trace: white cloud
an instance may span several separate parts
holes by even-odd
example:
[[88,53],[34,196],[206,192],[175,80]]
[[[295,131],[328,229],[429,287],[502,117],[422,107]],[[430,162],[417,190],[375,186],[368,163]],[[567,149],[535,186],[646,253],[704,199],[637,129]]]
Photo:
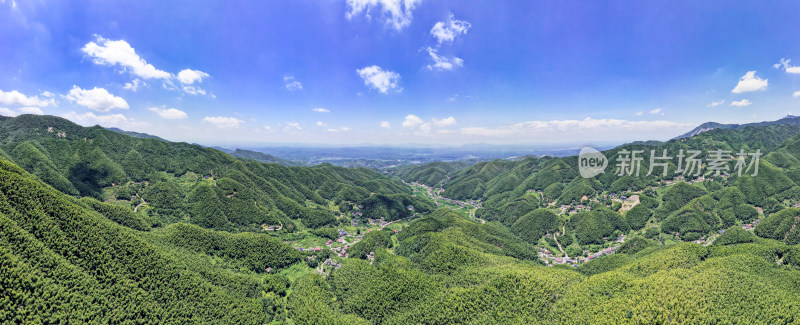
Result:
[[4,116],[13,117],[14,117],[20,114],[8,108],[2,107],[0,107],[0,115]]
[[195,82],[202,82],[202,79],[211,76],[203,71],[187,69],[184,69],[178,73],[177,77],[179,81],[183,84],[192,84]]
[[195,95],[206,95],[206,91],[205,90],[198,87],[190,86],[184,86],[182,90],[188,94]]
[[313,108],[312,111],[322,113],[329,113],[330,111],[330,110],[323,108]]
[[14,117],[19,115],[26,114],[42,115],[44,114],[39,107],[22,107],[17,109],[16,111],[8,108],[0,107],[0,115]]
[[122,114],[117,114],[97,115],[92,112],[89,112],[81,114],[72,111],[62,115],[62,117],[84,126],[100,125],[106,127],[134,128],[137,127],[147,125],[147,123],[141,122],[131,118],[129,118]]
[[766,89],[768,85],[768,80],[759,78],[760,77],[755,76],[756,71],[748,71],[745,75],[741,77],[738,83],[735,88],[730,92],[735,93],[739,93],[755,91],[762,90]]
[[456,101],[459,95],[457,94],[456,94],[451,97],[447,98],[446,102],[451,103]]
[[469,22],[454,19],[454,15],[451,13],[449,16],[447,21],[437,22],[430,31],[431,35],[437,39],[439,44],[446,42],[452,42],[457,36],[462,34],[466,34],[471,25]]
[[[402,126],[408,129],[419,131],[422,133],[428,133],[432,131],[434,127],[439,128],[450,126],[456,124],[456,121],[454,117],[450,117],[442,119],[433,118],[430,122],[427,122],[415,115],[410,114],[405,117],[404,123],[403,121]],[[437,130],[437,132],[441,133],[445,133],[448,131],[442,130]]]
[[[23,94],[16,90],[14,90],[7,92],[0,90],[0,103],[8,105],[23,106],[36,106],[40,107],[55,106],[55,100],[51,98],[49,99],[41,99],[37,96],[27,96]],[[48,92],[43,92],[42,95],[44,97],[52,97],[47,94],[53,95]]]
[[788,59],[782,58],[779,63],[774,64],[774,68],[779,69],[783,67],[785,72],[792,74],[800,74],[800,66],[791,66],[790,64],[790,60]]
[[643,114],[643,112],[641,111],[637,112],[634,114],[637,116],[642,116]]
[[380,123],[380,127],[382,128],[386,128],[387,129],[391,128],[391,124],[387,121],[383,121]]
[[147,84],[139,79],[135,79],[130,82],[124,84],[123,88],[128,90],[137,91],[140,86],[147,86]]
[[18,109],[21,114],[29,114],[40,115],[44,115],[43,111],[38,107],[22,107]]
[[327,124],[321,121],[317,121],[316,124],[318,126],[323,127],[327,126]]
[[457,57],[448,58],[443,56],[439,56],[436,49],[429,47],[428,46],[427,51],[432,60],[434,61],[434,65],[427,65],[427,70],[436,70],[440,71],[453,70],[454,68],[463,66],[463,60]]
[[213,125],[218,128],[238,128],[245,121],[232,117],[223,117],[220,116],[216,117],[204,117],[203,122],[209,123]]
[[41,93],[42,96],[47,98],[51,98],[55,96],[55,94],[48,91],[45,91]]
[[144,79],[168,79],[172,77],[170,73],[157,69],[136,54],[135,50],[126,41],[122,40],[114,41],[106,39],[98,35],[95,35],[95,40],[86,44],[81,50],[92,58],[95,64],[112,66],[118,65],[127,70],[129,69],[132,74]]
[[540,136],[550,138],[561,135],[573,138],[577,137],[581,139],[597,137],[601,138],[612,135],[625,135],[634,132],[654,132],[666,130],[671,131],[692,126],[687,123],[683,124],[669,121],[633,121],[614,119],[593,119],[589,117],[585,119],[578,120],[527,121],[500,127],[469,127],[460,129],[460,133],[464,135],[488,137]]
[[325,130],[328,132],[346,132],[351,130],[350,128],[346,127],[341,127],[337,129],[332,128]]
[[77,104],[99,112],[107,112],[113,109],[128,109],[129,105],[123,98],[112,95],[105,89],[96,87],[90,90],[85,90],[73,85],[73,87],[66,96],[66,98]]
[[707,107],[712,108],[718,106],[719,106],[725,103],[725,100],[720,100],[711,103],[707,105]]
[[743,99],[739,101],[735,101],[731,102],[730,106],[743,107],[748,106],[752,104],[752,102],[747,99]]
[[656,108],[654,109],[649,111],[650,114],[657,114],[661,113],[661,115],[663,115],[662,110],[662,108]]
[[285,75],[283,78],[285,86],[286,89],[290,91],[300,90],[303,89],[302,84],[300,81],[295,80],[295,77],[290,75]]
[[398,91],[402,91],[399,85],[400,75],[394,72],[381,69],[378,65],[375,65],[356,70],[357,74],[363,79],[366,86],[376,89],[381,93],[386,94],[390,91],[394,90]]
[[800,97],[800,91],[795,91],[792,96],[795,97]]
[[180,110],[173,108],[166,108],[152,107],[147,110],[157,113],[161,117],[165,119],[183,119],[187,117],[186,113]]
[[438,127],[444,127],[456,124],[456,119],[452,116],[444,119],[437,119],[435,118],[432,120],[434,125]]
[[299,130],[297,131],[302,130],[302,128],[298,122],[287,122],[285,127],[284,130]]
[[412,12],[422,0],[347,0],[347,4],[350,10],[346,14],[347,19],[351,19],[355,16],[364,13],[367,19],[371,19],[371,11],[375,11],[380,10],[382,17],[386,24],[399,31],[411,24],[413,17]]
[[402,124],[403,127],[411,129],[414,129],[426,123],[422,120],[422,119],[415,115],[411,114],[406,116],[404,121]]
[[269,132],[273,131],[271,130],[273,129],[269,126],[264,126],[264,130],[268,131]]

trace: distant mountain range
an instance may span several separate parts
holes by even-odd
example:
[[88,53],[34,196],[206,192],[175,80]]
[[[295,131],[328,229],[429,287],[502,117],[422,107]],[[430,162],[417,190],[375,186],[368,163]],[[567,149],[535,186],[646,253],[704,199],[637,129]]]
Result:
[[800,125],[800,117],[798,116],[788,115],[776,121],[766,121],[743,124],[725,124],[714,122],[707,122],[700,125],[687,133],[674,138],[677,139],[692,137],[715,129],[742,129],[746,127],[768,126],[775,125]]
[[305,166],[310,165],[303,162],[287,160],[268,154],[249,150],[239,149],[232,150],[230,149],[219,147],[211,147],[227,153],[232,156],[236,158],[240,158],[249,159],[265,163],[274,163],[279,164],[285,166]]
[[132,131],[126,131],[118,128],[112,127],[108,128],[105,128],[108,130],[127,135],[138,138],[155,139],[169,142],[168,140],[152,135],[145,133],[136,132]]

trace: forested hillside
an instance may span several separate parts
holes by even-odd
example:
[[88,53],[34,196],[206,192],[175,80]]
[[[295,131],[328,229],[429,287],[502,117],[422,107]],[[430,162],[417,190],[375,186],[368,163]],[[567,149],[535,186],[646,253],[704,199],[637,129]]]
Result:
[[[603,174],[587,180],[578,174],[576,158],[532,157],[517,161],[491,161],[468,166],[449,163],[418,166],[398,171],[406,181],[431,185],[411,188],[402,182],[363,168],[350,169],[331,166],[290,167],[231,157],[223,152],[195,145],[132,137],[100,128],[83,128],[59,118],[24,115],[0,120],[0,303],[0,321],[12,323],[58,323],[66,321],[102,323],[366,324],[721,323],[787,324],[800,322],[800,208],[792,207],[800,202],[800,135],[789,125],[703,132],[700,136],[666,142],[639,142],[606,151],[610,168]],[[762,151],[758,175],[727,173],[686,179],[673,171],[638,177],[613,175],[613,162],[626,151],[711,149]],[[650,161],[642,160],[642,169],[647,172]]]
[[[662,142],[651,141],[631,143],[603,152],[610,163],[604,173],[589,179],[579,176],[576,157],[557,158],[553,157],[529,158],[519,161],[498,160],[479,163],[459,171],[449,171],[440,183],[443,196],[458,200],[477,200],[483,206],[475,212],[475,216],[489,221],[499,221],[530,243],[573,257],[588,257],[590,253],[609,246],[619,236],[643,235],[663,243],[691,241],[712,242],[718,233],[732,226],[756,228],[756,234],[794,244],[794,215],[784,209],[800,203],[800,144],[799,126],[792,124],[773,125],[711,130],[692,137]],[[714,173],[685,177],[677,171],[675,156],[680,152],[688,154],[692,150],[702,151],[700,168],[708,168],[712,152],[719,149],[726,153],[729,166],[718,175]],[[629,156],[635,150],[641,150],[640,175],[617,175],[615,168],[621,154]],[[740,176],[733,167],[740,151],[749,153],[760,152],[757,177],[751,175],[755,166]],[[415,167],[415,174],[439,173],[442,166],[431,164]],[[651,149],[656,157],[663,156],[664,149],[672,159],[658,160],[650,171]],[[408,181],[420,181],[411,174],[400,174]],[[559,216],[555,218],[542,211],[548,211]],[[657,163],[667,163],[667,172],[662,166]]]
[[157,226],[185,220],[206,228],[230,230],[258,230],[263,225],[281,225],[285,231],[292,231],[299,226],[314,228],[337,225],[340,215],[350,212],[353,206],[377,203],[369,198],[373,195],[384,195],[380,202],[389,220],[407,216],[393,207],[414,205],[423,211],[429,206],[410,196],[411,190],[400,182],[367,169],[349,169],[326,165],[304,168],[261,163],[250,159],[236,159],[220,151],[192,144],[167,142],[149,138],[137,138],[97,127],[83,128],[59,117],[24,115],[0,120],[0,154],[63,193],[95,199],[142,210]]

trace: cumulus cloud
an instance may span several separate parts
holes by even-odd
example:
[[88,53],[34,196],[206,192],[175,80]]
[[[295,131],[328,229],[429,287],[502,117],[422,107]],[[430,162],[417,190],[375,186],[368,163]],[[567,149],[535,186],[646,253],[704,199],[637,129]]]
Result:
[[62,117],[84,126],[100,125],[105,127],[109,127],[132,128],[147,125],[147,123],[141,122],[121,114],[117,114],[97,115],[92,112],[88,112],[81,114],[72,111],[62,115]]
[[351,19],[355,16],[359,15],[363,13],[367,19],[372,19],[371,12],[380,11],[382,15],[380,19],[384,20],[386,24],[398,31],[410,25],[413,18],[412,12],[422,0],[346,0],[349,10],[346,14],[347,19]]
[[402,91],[399,85],[400,75],[392,71],[384,70],[377,65],[373,65],[356,70],[357,74],[364,80],[364,84],[369,87],[375,89],[384,94],[387,94],[391,91]]
[[795,97],[800,97],[800,91],[795,91],[792,96]]
[[755,76],[756,71],[748,71],[745,75],[741,77],[738,83],[735,88],[730,92],[735,93],[741,93],[762,90],[766,89],[768,85],[768,80]]
[[743,107],[748,106],[752,104],[752,102],[747,99],[741,99],[743,100],[735,101],[731,102],[730,106]]
[[128,71],[134,75],[144,79],[168,79],[172,77],[170,73],[160,70],[149,64],[136,53],[134,49],[130,44],[123,40],[114,41],[106,39],[99,35],[95,35],[95,41],[89,42],[81,49],[87,56],[91,57],[95,64],[113,66],[119,66]]
[[4,116],[13,117],[14,117],[20,114],[19,113],[8,108],[2,107],[0,107],[0,115]]
[[435,126],[440,127],[444,127],[456,124],[456,119],[452,116],[444,119],[437,119],[435,117],[432,121]]
[[642,116],[643,114],[643,112],[641,111],[637,112],[634,114],[637,116]]
[[0,103],[8,105],[21,106],[35,106],[40,107],[55,106],[55,100],[48,97],[52,97],[52,93],[47,92],[43,92],[42,96],[49,99],[43,99],[36,96],[27,96],[23,94],[16,90],[6,92],[0,89]]
[[285,86],[286,89],[290,91],[300,90],[303,89],[302,84],[300,81],[296,80],[294,76],[289,75],[285,75],[283,78]]
[[319,107],[317,108],[313,108],[312,111],[320,113],[329,113],[330,111],[330,110],[323,108],[319,108]]
[[90,90],[85,90],[73,85],[73,87],[66,96],[67,99],[77,104],[99,112],[107,112],[113,109],[128,109],[129,105],[123,98],[112,95],[105,89],[96,87]]
[[665,115],[662,112],[662,108],[656,108],[654,109],[649,111],[650,114],[658,114]]
[[43,111],[38,107],[21,107],[15,110],[7,108],[0,107],[0,115],[14,117],[20,115],[25,114],[44,115]]
[[774,68],[778,69],[783,68],[785,72],[792,74],[800,74],[800,66],[791,66],[790,64],[790,60],[788,59],[782,58],[779,63],[774,64]]
[[466,34],[471,25],[469,22],[455,19],[452,13],[449,16],[447,21],[437,22],[430,31],[431,35],[436,38],[439,44],[447,42],[452,42],[458,35]]
[[316,124],[318,126],[323,127],[327,126],[327,124],[321,121],[317,121]]
[[402,126],[410,129],[414,129],[424,124],[425,123],[422,119],[415,115],[411,114],[410,114],[405,117],[404,123],[403,121]]
[[427,51],[434,63],[427,65],[427,70],[436,70],[441,71],[452,70],[455,68],[463,66],[463,60],[457,57],[450,58],[438,55],[437,50],[428,46]]
[[218,116],[216,117],[204,117],[203,122],[211,124],[218,128],[238,128],[245,121],[232,117],[226,117]]
[[386,128],[387,129],[391,128],[391,124],[387,121],[383,121],[380,123],[380,127],[382,128]]
[[710,108],[711,108],[719,106],[724,104],[725,102],[725,100],[721,100],[710,103],[706,106]]
[[152,107],[147,110],[157,113],[161,117],[165,119],[172,119],[170,120],[179,119],[183,119],[187,117],[187,114],[183,111],[173,108],[168,108]]
[[202,79],[210,76],[209,74],[198,70],[184,69],[178,73],[177,77],[179,81],[183,84],[192,84],[195,82],[202,82]]

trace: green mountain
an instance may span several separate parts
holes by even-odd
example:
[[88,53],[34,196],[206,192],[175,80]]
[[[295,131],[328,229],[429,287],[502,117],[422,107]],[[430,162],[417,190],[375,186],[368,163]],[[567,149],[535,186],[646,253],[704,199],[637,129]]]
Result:
[[800,201],[800,135],[790,124],[707,131],[697,136],[664,142],[636,142],[603,152],[612,163],[628,150],[728,150],[763,151],[758,175],[712,176],[683,182],[674,171],[636,177],[606,173],[588,180],[578,175],[576,158],[530,157],[515,161],[498,160],[467,166],[452,163],[417,166],[396,171],[406,180],[444,187],[443,198],[410,188],[401,181],[364,168],[348,169],[325,164],[312,167],[292,167],[233,157],[221,151],[196,145],[133,137],[97,127],[84,128],[56,117],[24,115],[0,121],[0,321],[15,324],[66,323],[379,324],[484,324],[731,323],[788,324],[800,322],[800,209],[792,207]]
[[106,129],[134,137],[141,138],[146,138],[159,140],[164,141],[169,141],[164,139],[157,136],[151,135],[150,134],[131,131],[126,131],[118,128],[112,127]]
[[791,115],[788,115],[776,121],[767,121],[743,124],[726,124],[714,122],[706,122],[686,133],[675,138],[678,139],[692,137],[708,131],[719,129],[735,129],[733,130],[743,129],[749,127],[759,127],[777,125],[800,125],[800,117]]
[[321,227],[346,222],[336,217],[356,206],[372,202],[371,195],[383,195],[391,198],[380,202],[388,208],[387,219],[406,218],[407,213],[389,207],[413,205],[424,211],[430,209],[429,205],[410,196],[411,190],[399,181],[366,169],[347,169],[325,164],[309,168],[293,167],[236,159],[220,151],[192,144],[167,142],[154,139],[133,137],[97,127],[83,128],[59,117],[23,115],[14,118],[0,120],[0,148],[9,159],[63,193],[106,201],[141,209],[158,224],[188,221],[206,228],[230,230],[257,230],[264,224],[281,225],[290,232],[300,227]]
[[257,161],[264,163],[272,163],[279,164],[285,166],[306,166],[307,164],[300,162],[287,160],[271,155],[259,152],[241,149],[236,149],[229,152],[225,151],[230,155],[237,158],[249,159]]

